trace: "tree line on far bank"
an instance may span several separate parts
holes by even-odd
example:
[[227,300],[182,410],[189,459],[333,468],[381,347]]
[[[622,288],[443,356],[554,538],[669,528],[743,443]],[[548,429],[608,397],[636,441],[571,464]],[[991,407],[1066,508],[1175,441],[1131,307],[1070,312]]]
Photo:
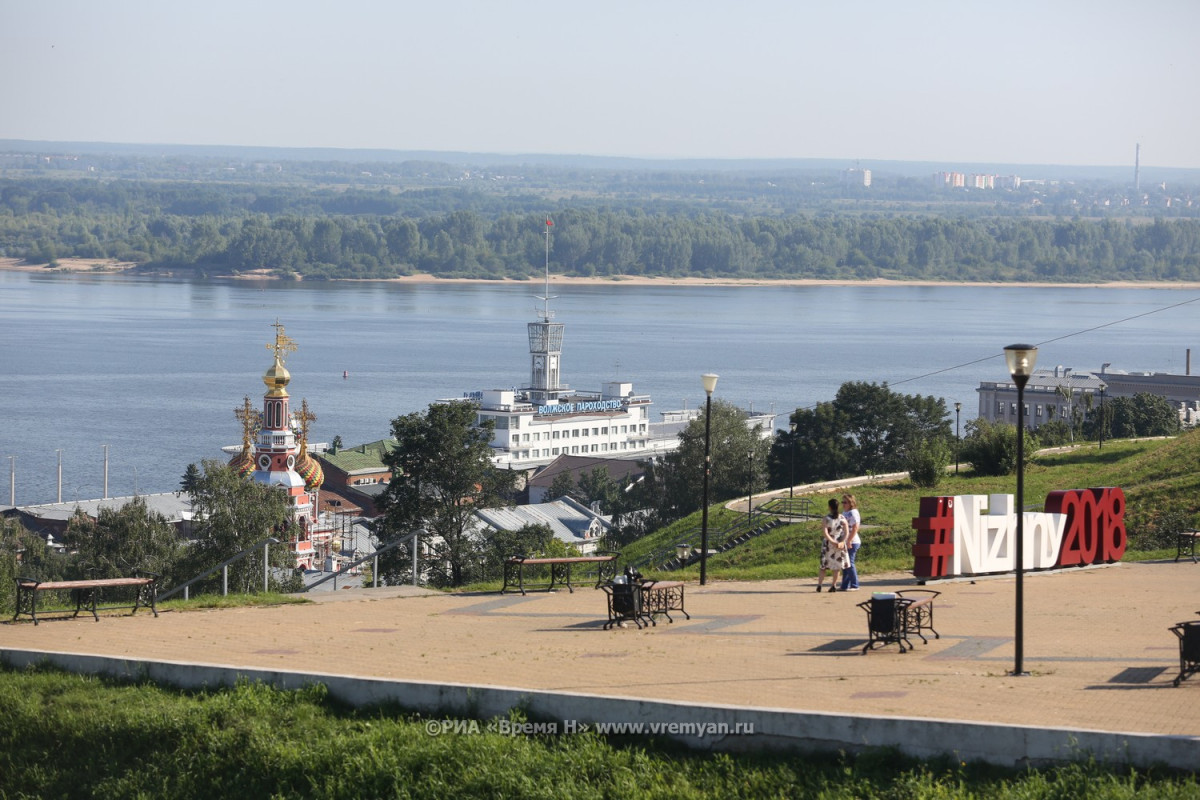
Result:
[[1017,281],[1200,280],[1200,220],[1157,218],[1152,221],[949,216],[912,214],[757,213],[692,206],[670,207],[637,201],[601,207],[582,202],[549,208],[539,199],[478,195],[452,202],[442,195],[413,192],[402,210],[380,214],[377,205],[355,195],[320,198],[279,211],[272,202],[233,204],[225,194],[203,186],[168,196],[165,207],[121,184],[67,183],[50,188],[0,181],[0,255],[53,266],[62,258],[132,261],[145,270],[211,276],[266,270],[284,278],[331,279],[386,279],[420,272],[448,278],[523,279],[540,274],[545,264],[546,219],[552,219],[550,261],[555,274],[592,277],[647,276],[773,279],[892,279],[967,281]]

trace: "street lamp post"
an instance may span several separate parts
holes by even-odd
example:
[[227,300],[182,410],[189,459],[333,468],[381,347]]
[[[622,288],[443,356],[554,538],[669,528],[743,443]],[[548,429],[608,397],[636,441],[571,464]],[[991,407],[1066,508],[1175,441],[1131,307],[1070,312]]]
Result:
[[955,457],[955,474],[959,474],[959,453],[961,437],[960,436],[960,422],[961,402],[955,402],[954,406],[956,414],[956,434]]
[[748,454],[748,495],[747,518],[748,531],[752,525],[752,511],[754,464],[754,454],[752,449]]
[[794,499],[794,474],[795,460],[794,458],[796,423],[792,422],[789,427],[790,435],[790,447],[789,452],[790,470],[789,502],[788,509],[790,515],[792,512],[792,507]]
[[1025,675],[1023,667],[1023,595],[1024,549],[1023,511],[1024,405],[1023,401],[1024,389],[1033,372],[1037,356],[1037,348],[1031,345],[1017,344],[1005,347],[1006,364],[1018,391],[1017,413],[1017,427],[1016,542],[1015,554],[1016,568],[1015,658],[1013,676]]
[[706,564],[708,552],[708,522],[709,488],[711,468],[711,418],[712,396],[718,381],[718,374],[707,373],[702,376],[702,382],[706,397],[705,426],[704,470],[703,481],[701,546],[700,569],[700,585],[706,585]]

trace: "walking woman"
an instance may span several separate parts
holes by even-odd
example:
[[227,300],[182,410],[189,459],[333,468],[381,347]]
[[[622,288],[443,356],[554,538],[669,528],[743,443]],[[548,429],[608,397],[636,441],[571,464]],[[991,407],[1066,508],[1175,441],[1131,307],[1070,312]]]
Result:
[[855,591],[859,589],[859,579],[856,567],[856,555],[861,543],[859,532],[861,518],[856,499],[853,494],[847,493],[842,496],[842,515],[847,524],[848,531],[847,544],[848,566],[844,571],[841,586],[842,591]]
[[830,498],[828,502],[829,511],[823,520],[823,535],[820,566],[816,591],[820,593],[827,569],[833,571],[829,592],[837,592],[839,575],[849,564],[846,548],[846,541],[848,530],[846,521],[838,512],[838,498]]

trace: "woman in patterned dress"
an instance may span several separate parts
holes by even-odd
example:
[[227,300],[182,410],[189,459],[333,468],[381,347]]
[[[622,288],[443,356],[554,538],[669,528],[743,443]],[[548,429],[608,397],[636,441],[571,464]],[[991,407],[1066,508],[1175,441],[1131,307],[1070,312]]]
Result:
[[820,566],[816,591],[821,592],[826,570],[833,570],[830,593],[836,592],[841,571],[849,567],[849,560],[846,548],[847,523],[840,513],[837,498],[830,498],[828,505],[829,510],[823,521],[823,535]]

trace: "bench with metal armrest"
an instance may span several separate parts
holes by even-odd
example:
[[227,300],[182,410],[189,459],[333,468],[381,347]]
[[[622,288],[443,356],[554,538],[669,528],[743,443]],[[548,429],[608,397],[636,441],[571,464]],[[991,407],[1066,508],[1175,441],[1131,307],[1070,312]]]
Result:
[[[561,557],[529,557],[522,555],[514,555],[504,561],[504,579],[501,594],[510,591],[519,591],[524,595],[527,591],[540,590],[549,591],[558,586],[564,586],[573,593],[571,578],[572,568],[581,565],[595,565],[597,569],[596,589],[615,576],[618,552],[600,552],[594,555]],[[525,580],[525,567],[549,566],[549,581],[526,585]]]
[[[98,609],[103,609],[131,607],[134,614],[141,607],[150,607],[156,617],[157,582],[160,576],[154,573],[142,571],[135,573],[135,577],[52,581],[42,581],[25,577],[16,577],[16,609],[13,620],[17,620],[21,614],[28,614],[37,625],[39,614],[71,614],[71,618],[77,617],[81,610],[91,611],[95,620],[99,622]],[[38,609],[38,598],[42,593],[56,591],[69,592],[74,603],[74,608]],[[131,586],[135,589],[133,603],[100,606],[102,593],[107,590]]]
[[663,615],[672,624],[671,611],[678,611],[690,620],[690,616],[685,608],[685,583],[678,581],[657,581],[625,580],[611,582],[601,586],[608,598],[608,620],[603,627],[609,629],[620,623],[632,621],[639,629],[646,624],[656,626],[655,616]]

